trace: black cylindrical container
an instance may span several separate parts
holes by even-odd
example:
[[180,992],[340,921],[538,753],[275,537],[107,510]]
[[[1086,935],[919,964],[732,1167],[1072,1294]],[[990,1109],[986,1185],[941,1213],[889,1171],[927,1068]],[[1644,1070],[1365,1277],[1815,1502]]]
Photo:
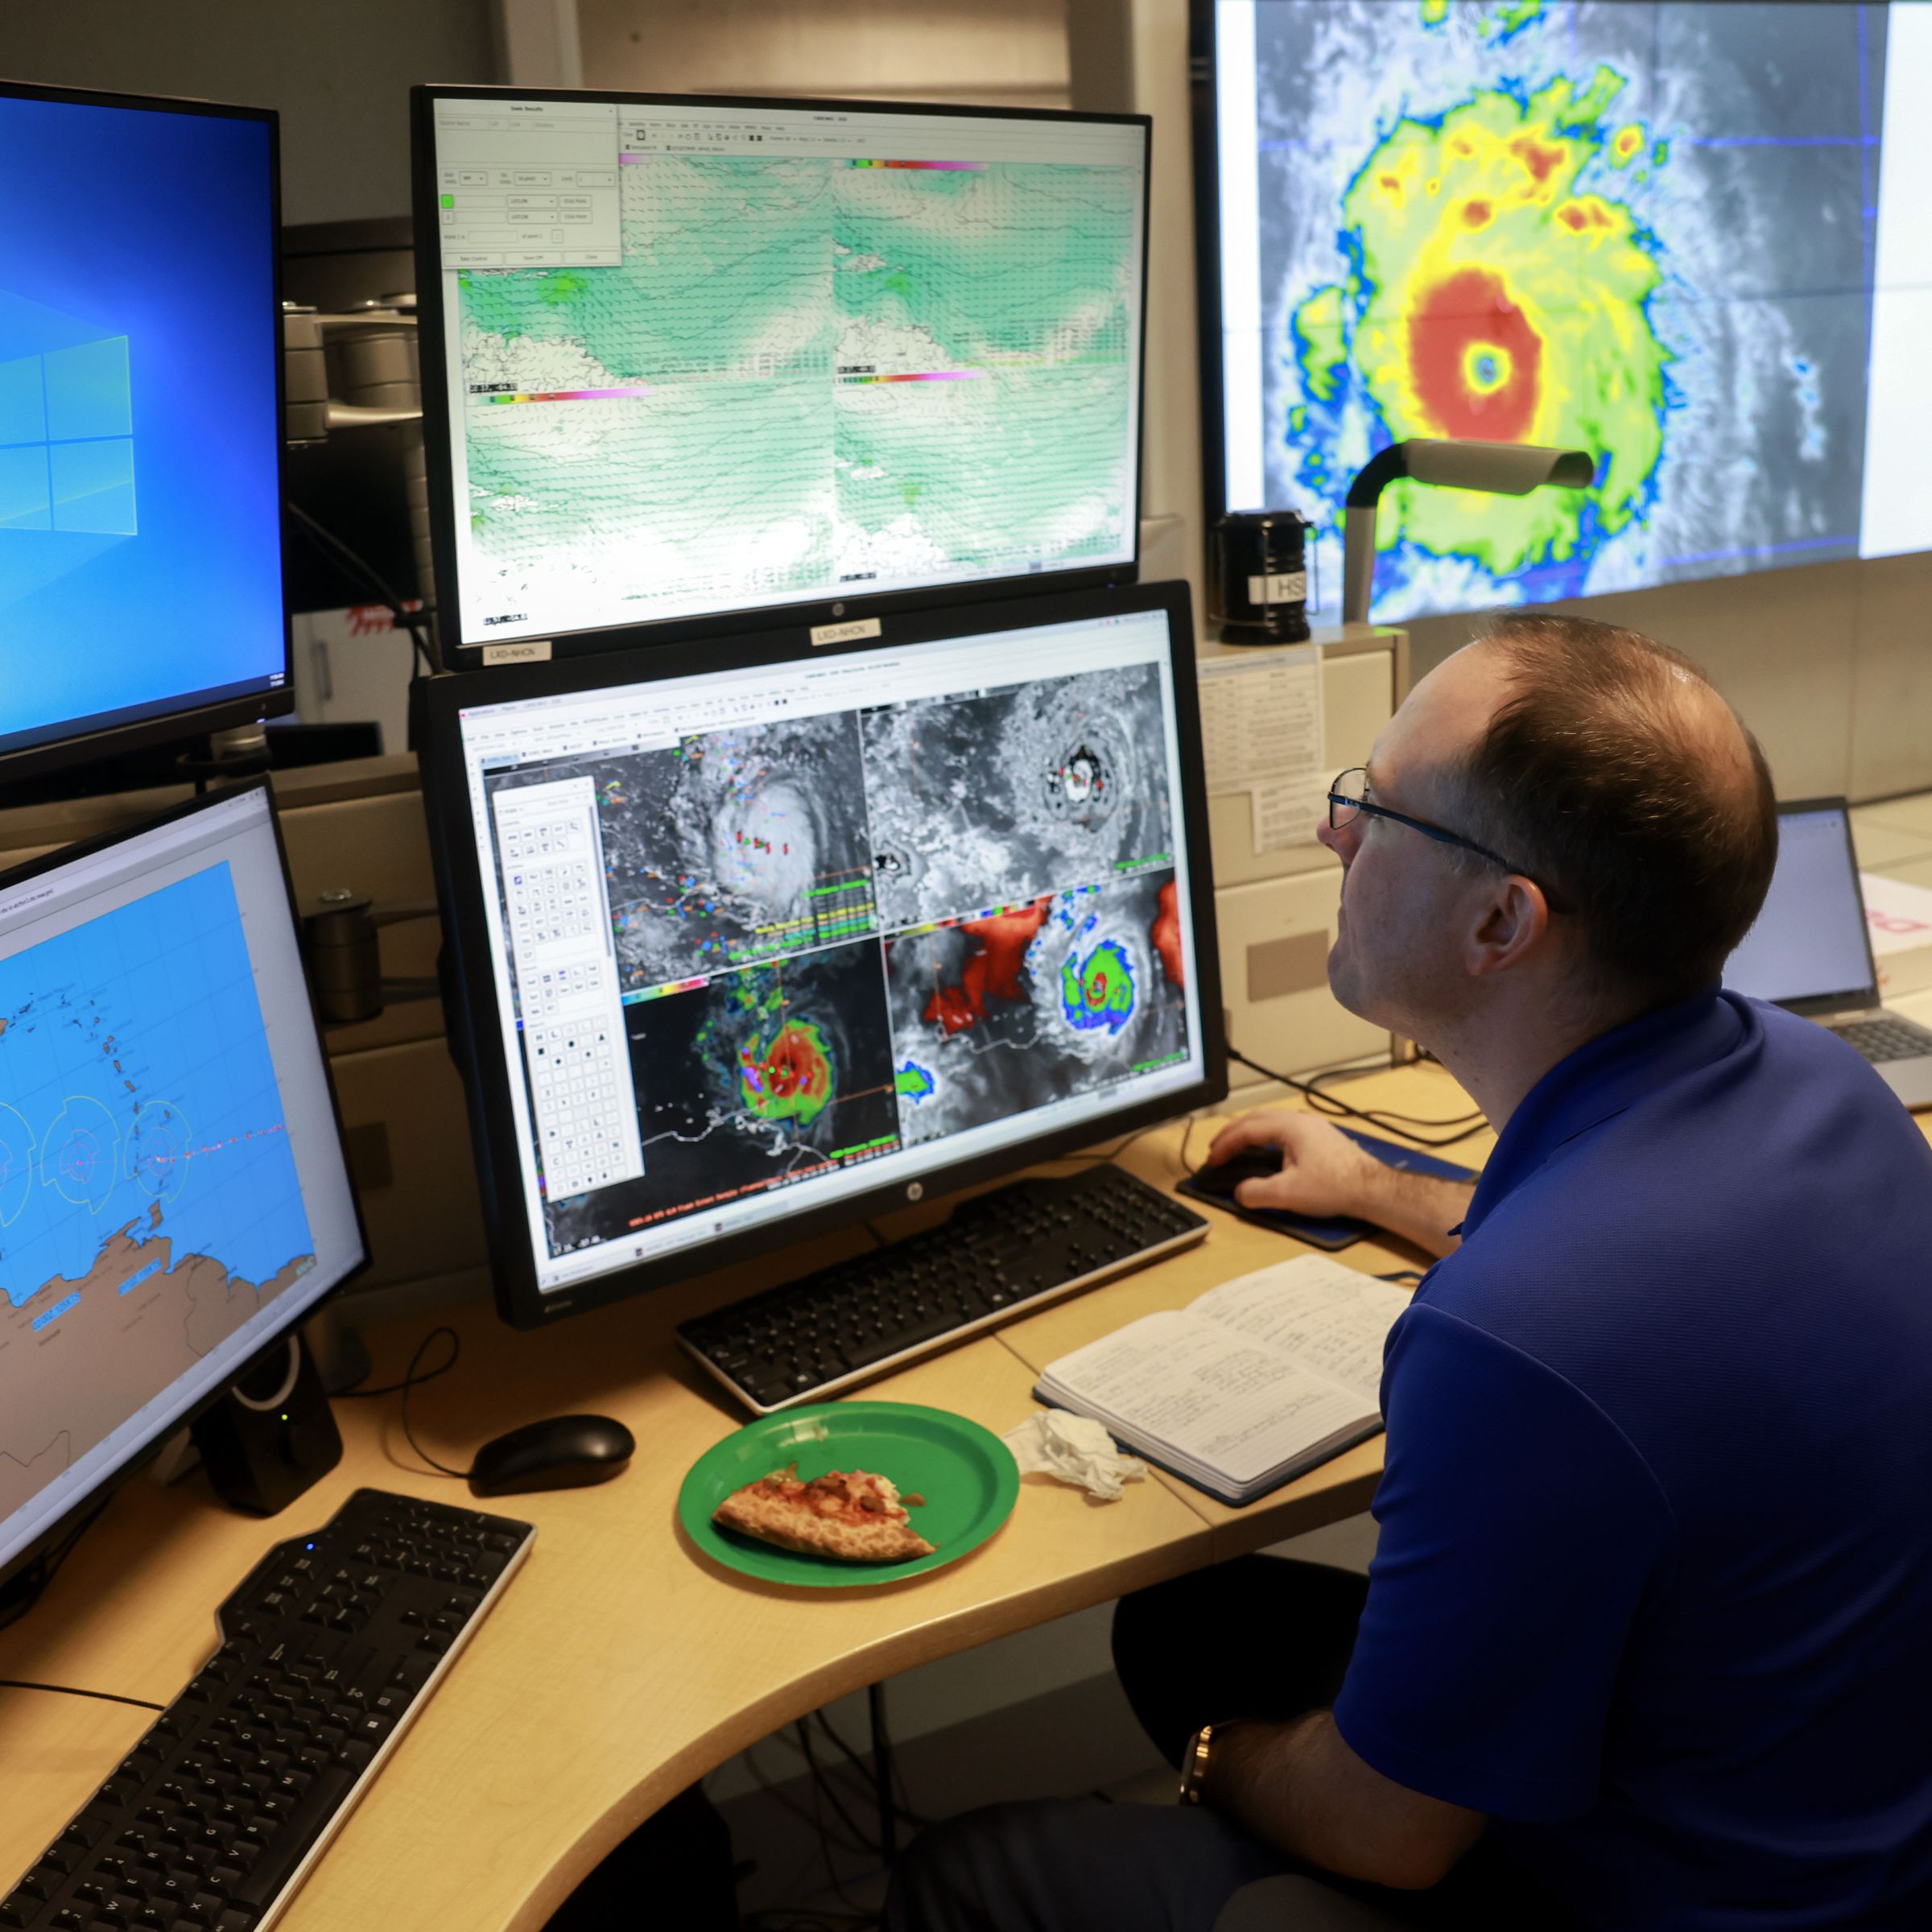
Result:
[[1215,526],[1210,558],[1209,615],[1224,641],[1230,643],[1298,642],[1310,637],[1307,617],[1307,537],[1313,525],[1294,510],[1228,514]]

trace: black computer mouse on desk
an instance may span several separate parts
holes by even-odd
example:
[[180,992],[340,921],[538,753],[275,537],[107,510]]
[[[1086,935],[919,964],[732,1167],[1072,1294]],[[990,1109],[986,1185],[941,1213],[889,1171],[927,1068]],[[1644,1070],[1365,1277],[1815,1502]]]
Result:
[[1192,1191],[1216,1199],[1232,1199],[1239,1186],[1247,1179],[1270,1178],[1280,1173],[1283,1164],[1282,1151],[1277,1146],[1263,1145],[1245,1148],[1221,1163],[1201,1167],[1191,1176]]
[[552,1418],[519,1426],[485,1443],[477,1451],[468,1481],[473,1494],[486,1496],[589,1485],[605,1481],[623,1472],[635,1451],[635,1440],[630,1429],[613,1419],[597,1415],[577,1414]]

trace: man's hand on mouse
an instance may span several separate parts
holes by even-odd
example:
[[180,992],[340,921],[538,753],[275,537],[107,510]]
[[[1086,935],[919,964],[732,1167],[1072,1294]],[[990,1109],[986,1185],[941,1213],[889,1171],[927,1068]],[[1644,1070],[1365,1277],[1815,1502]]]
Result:
[[1327,1121],[1293,1108],[1264,1108],[1241,1117],[1221,1130],[1208,1150],[1208,1164],[1218,1165],[1253,1147],[1275,1147],[1282,1155],[1279,1174],[1241,1182],[1233,1198],[1243,1207],[1290,1212],[1319,1218],[1347,1215],[1372,1218],[1379,1198],[1379,1184],[1390,1170]]
[[1378,1224],[1438,1257],[1451,1253],[1460,1241],[1447,1231],[1460,1224],[1472,1195],[1471,1185],[1396,1170],[1378,1160],[1326,1120],[1290,1107],[1262,1108],[1235,1120],[1218,1134],[1208,1150],[1208,1164],[1220,1164],[1253,1147],[1278,1148],[1283,1162],[1279,1174],[1243,1181],[1234,1198],[1243,1207],[1282,1211],[1317,1217],[1349,1216]]

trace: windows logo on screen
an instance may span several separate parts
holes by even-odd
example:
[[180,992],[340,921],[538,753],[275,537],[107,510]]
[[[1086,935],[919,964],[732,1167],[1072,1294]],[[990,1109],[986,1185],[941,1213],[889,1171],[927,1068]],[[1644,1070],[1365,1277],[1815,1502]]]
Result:
[[136,533],[134,461],[127,339],[112,336],[0,363],[0,529],[132,536]]
[[0,606],[39,588],[138,532],[129,340],[58,310],[0,291]]

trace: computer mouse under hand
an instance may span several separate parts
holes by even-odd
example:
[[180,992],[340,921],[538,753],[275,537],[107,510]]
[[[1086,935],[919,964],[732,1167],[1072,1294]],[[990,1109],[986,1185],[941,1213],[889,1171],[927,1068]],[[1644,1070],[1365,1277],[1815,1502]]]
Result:
[[1238,1187],[1247,1179],[1272,1178],[1281,1171],[1283,1162],[1282,1150],[1278,1146],[1262,1145],[1244,1149],[1224,1162],[1202,1166],[1191,1178],[1191,1190],[1217,1199],[1232,1199]]
[[635,1440],[630,1430],[617,1421],[597,1415],[576,1414],[549,1418],[520,1426],[486,1443],[477,1451],[468,1481],[473,1494],[485,1496],[588,1485],[605,1481],[623,1472],[635,1451]]

